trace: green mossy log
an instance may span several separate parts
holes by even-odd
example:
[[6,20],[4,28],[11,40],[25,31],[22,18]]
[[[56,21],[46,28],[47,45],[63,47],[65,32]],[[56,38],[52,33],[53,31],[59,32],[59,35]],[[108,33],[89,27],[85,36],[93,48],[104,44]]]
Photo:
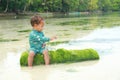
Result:
[[[49,51],[50,60],[50,64],[59,63],[67,63],[76,62],[90,60],[94,60],[99,59],[99,55],[98,54],[95,50],[91,49],[77,50],[70,50],[62,49],[58,49],[54,51]],[[23,52],[20,58],[20,65],[23,66],[27,66],[28,64],[28,51],[24,51],[26,52]],[[42,56],[42,54],[38,54],[36,55],[35,55],[33,63],[33,65],[39,65],[44,64],[43,54]]]

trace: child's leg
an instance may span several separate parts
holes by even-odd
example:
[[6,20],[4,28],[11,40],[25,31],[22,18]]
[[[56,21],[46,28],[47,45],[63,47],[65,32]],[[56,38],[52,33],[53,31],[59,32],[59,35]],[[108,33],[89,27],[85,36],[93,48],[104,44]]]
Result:
[[30,51],[28,58],[28,66],[31,67],[32,67],[33,61],[35,54],[33,51]]
[[45,65],[48,65],[50,61],[49,57],[48,50],[44,50],[43,53],[44,57]]

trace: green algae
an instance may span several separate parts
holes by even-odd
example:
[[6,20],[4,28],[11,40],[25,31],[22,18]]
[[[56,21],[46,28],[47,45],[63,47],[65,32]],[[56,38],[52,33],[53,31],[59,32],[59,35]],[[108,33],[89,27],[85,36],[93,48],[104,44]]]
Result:
[[63,43],[68,43],[70,41],[65,40],[67,41],[58,41],[46,43],[49,45],[53,46]]
[[72,25],[77,26],[87,24],[89,23],[89,20],[86,19],[84,20],[85,19],[81,20],[83,19],[76,21],[70,21],[62,22],[56,25],[63,25],[61,26],[68,25]]
[[20,33],[25,32],[30,32],[32,30],[20,30],[16,32],[22,32]]
[[[50,64],[65,63],[80,62],[80,61],[93,60],[99,59],[99,55],[98,54],[95,50],[91,49],[77,50],[70,50],[62,49],[58,49],[54,51],[49,51],[50,60]],[[26,52],[23,52],[20,58],[20,65],[23,66],[27,66],[28,64],[28,59],[27,61],[28,57],[28,51],[24,51]],[[39,65],[44,64],[44,62],[43,55],[41,54],[36,54],[34,58],[33,65]]]
[[15,41],[19,41],[19,39],[4,39],[0,38],[0,42],[8,42]]

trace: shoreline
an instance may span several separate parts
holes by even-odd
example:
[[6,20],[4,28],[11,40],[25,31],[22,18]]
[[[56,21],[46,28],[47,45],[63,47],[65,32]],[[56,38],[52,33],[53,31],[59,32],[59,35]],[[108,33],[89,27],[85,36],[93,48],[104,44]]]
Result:
[[5,12],[0,12],[0,17],[13,16],[31,16],[37,14],[35,15],[40,15],[44,17],[49,17],[47,18],[51,17],[55,17],[53,16],[57,17],[61,16],[59,17],[68,16],[74,16],[87,15],[97,14],[98,15],[108,13],[120,13],[120,11],[113,11],[105,12],[99,11],[91,12],[87,11],[85,12],[69,12],[68,15],[64,14],[60,12],[42,12],[44,13],[36,12],[32,12],[18,13],[18,14],[11,12],[3,13]]

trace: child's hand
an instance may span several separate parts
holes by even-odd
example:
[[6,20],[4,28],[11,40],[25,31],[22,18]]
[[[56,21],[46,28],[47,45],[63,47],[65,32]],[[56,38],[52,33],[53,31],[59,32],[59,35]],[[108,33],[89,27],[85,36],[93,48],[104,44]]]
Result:
[[50,38],[51,41],[57,39],[57,38],[58,37],[54,36]]

